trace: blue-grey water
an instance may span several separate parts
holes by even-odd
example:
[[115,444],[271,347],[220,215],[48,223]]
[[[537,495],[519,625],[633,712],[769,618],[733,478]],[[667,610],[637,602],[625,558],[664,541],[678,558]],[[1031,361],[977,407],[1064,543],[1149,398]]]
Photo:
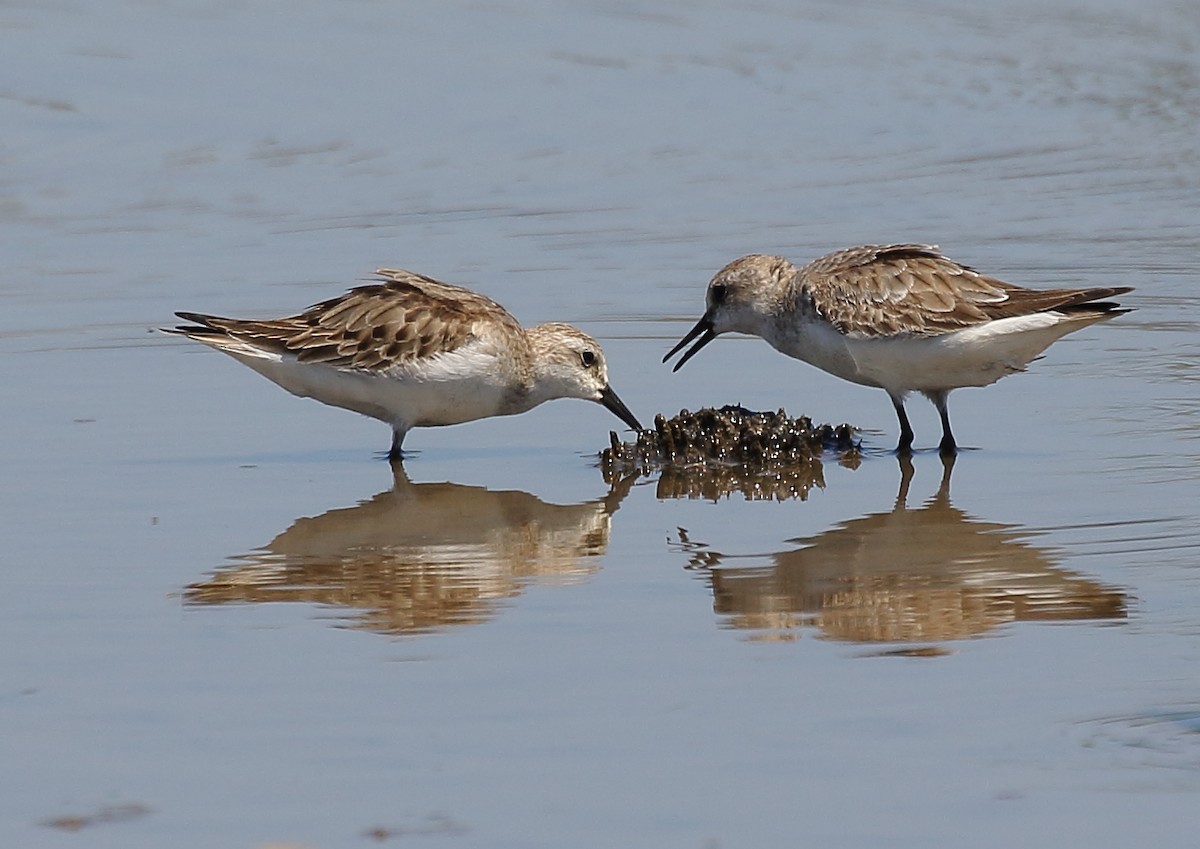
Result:
[[[148,2],[64,0],[0,6],[0,523],[0,842],[7,846],[212,847],[419,845],[509,847],[995,846],[1193,847],[1200,827],[1200,310],[1200,6],[1178,1],[763,2]],[[404,267],[486,292],[524,321],[572,320],[604,343],[614,387],[639,417],[731,402],[864,427],[864,461],[854,470],[830,461],[804,498],[684,497],[654,476],[609,486],[595,460],[618,421],[596,405],[557,401],[520,417],[411,433],[406,477],[392,478],[386,426],[288,395],[226,357],[158,331],[178,309],[260,317],[285,314],[344,290],[382,266]],[[778,252],[799,262],[853,243],[935,241],[956,259],[1025,286],[1133,285],[1132,313],[1064,339],[1024,374],[950,399],[962,453],[950,474],[930,449],[905,468],[889,452],[897,425],[884,393],[840,382],[749,339],[721,338],[676,375],[658,361],[699,315],[710,275],[741,253]],[[909,404],[920,448],[937,444],[937,415],[919,397]]]

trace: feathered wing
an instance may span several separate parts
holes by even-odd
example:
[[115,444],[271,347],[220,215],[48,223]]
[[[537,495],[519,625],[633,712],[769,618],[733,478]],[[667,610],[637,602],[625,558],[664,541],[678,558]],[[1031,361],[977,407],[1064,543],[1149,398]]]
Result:
[[936,246],[915,244],[856,247],[821,257],[797,272],[801,296],[810,300],[813,309],[847,335],[858,338],[899,335],[938,335],[992,320],[1052,310],[1079,310],[1096,314],[1114,311],[1118,305],[1099,300],[1130,291],[1130,287],[1042,290],[1025,289],[976,272],[945,257]]
[[518,322],[498,304],[484,296],[404,270],[379,269],[380,282],[357,287],[343,295],[311,306],[297,315],[271,320],[241,320],[180,311],[178,316],[197,325],[176,327],[175,331],[221,348],[221,339],[279,354],[293,354],[300,363],[322,363],[342,369],[375,371],[403,365],[441,353],[452,352],[477,337],[481,316],[520,331]]

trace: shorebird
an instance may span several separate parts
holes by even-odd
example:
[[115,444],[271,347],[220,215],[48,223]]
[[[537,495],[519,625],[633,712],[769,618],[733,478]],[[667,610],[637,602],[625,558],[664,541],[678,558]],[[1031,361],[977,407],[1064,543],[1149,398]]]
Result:
[[403,459],[402,441],[411,428],[450,425],[488,417],[519,414],[556,397],[597,401],[637,431],[643,428],[610,386],[603,352],[593,337],[566,323],[545,323],[526,329],[499,304],[482,295],[405,270],[381,269],[376,282],[314,305],[296,315],[270,320],[244,320],[187,312],[175,314],[190,323],[169,330],[224,352],[292,393],[384,421],[393,429],[389,460]]
[[990,385],[1004,376],[1022,371],[1052,343],[1069,333],[1129,311],[1104,299],[1132,291],[1131,286],[1036,291],[1000,281],[950,260],[933,244],[864,245],[828,254],[799,269],[780,256],[749,255],[736,260],[719,271],[707,287],[705,313],[681,341],[662,359],[664,363],[699,336],[699,340],[674,364],[675,371],[718,335],[731,331],[759,336],[779,351],[849,381],[886,390],[892,401],[900,424],[899,454],[910,454],[914,435],[903,405],[908,392],[922,392],[936,407],[942,424],[941,454],[952,455],[958,451],[947,411],[947,394],[960,387]]

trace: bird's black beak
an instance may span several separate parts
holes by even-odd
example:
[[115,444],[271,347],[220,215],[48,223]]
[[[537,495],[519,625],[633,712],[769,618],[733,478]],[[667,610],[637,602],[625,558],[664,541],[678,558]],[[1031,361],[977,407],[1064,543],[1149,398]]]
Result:
[[636,431],[640,432],[644,429],[632,413],[608,385],[601,390],[599,402],[624,422]]
[[699,341],[682,356],[673,368],[673,372],[678,370],[692,357],[716,337],[710,316],[706,313],[678,344],[674,347],[663,357],[664,364],[699,335]]

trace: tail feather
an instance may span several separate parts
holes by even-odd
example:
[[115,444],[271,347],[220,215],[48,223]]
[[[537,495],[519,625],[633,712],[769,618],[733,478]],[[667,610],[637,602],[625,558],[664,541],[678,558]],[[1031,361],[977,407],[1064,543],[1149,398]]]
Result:
[[186,311],[178,311],[174,314],[180,318],[198,325],[212,328],[212,321],[221,321],[220,317],[204,314]]
[[180,318],[192,323],[187,325],[178,325],[172,328],[160,328],[163,332],[188,336],[192,338],[200,338],[229,335],[227,328],[220,326],[221,322],[229,321],[220,317],[185,311],[179,311],[174,314]]
[[1053,311],[1078,319],[1095,321],[1112,318],[1133,311],[1128,307],[1122,307],[1119,302],[1099,299],[1117,296],[1133,291],[1133,287],[1100,287],[1076,291],[1071,297],[1060,304],[1053,307]]
[[1068,313],[1077,312],[1095,312],[1121,314],[1133,311],[1133,309],[1128,307],[1122,307],[1118,302],[1108,301],[1089,301],[1056,308],[1059,311]]
[[253,360],[278,360],[281,354],[274,346],[261,344],[261,340],[237,332],[238,320],[198,313],[181,311],[174,313],[180,318],[192,323],[171,328],[160,328],[163,332],[181,335],[193,340],[203,343],[232,356],[248,364]]
[[1041,290],[1028,289],[998,282],[1006,291],[1008,298],[985,306],[985,312],[994,319],[1004,318],[1050,311],[1068,314],[1094,315],[1104,313],[1114,313],[1121,307],[1117,302],[1104,300],[1132,291],[1132,287],[1101,287],[1085,289],[1063,289]]

